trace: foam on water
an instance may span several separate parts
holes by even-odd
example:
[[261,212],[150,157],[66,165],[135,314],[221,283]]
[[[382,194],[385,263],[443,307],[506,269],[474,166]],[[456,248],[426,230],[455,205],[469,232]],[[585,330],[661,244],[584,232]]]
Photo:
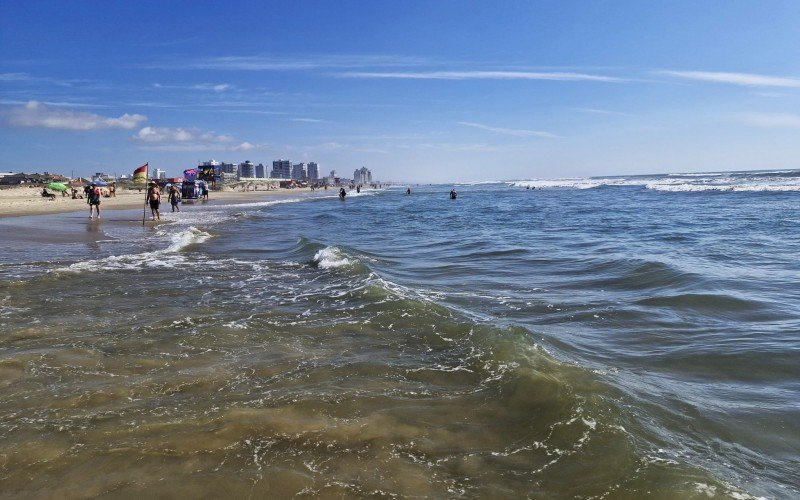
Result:
[[[463,203],[440,202],[442,186],[417,188],[430,196],[408,197],[397,191],[340,203],[334,193],[294,207],[295,198],[242,205],[204,205],[172,216],[176,224],[120,230],[140,240],[86,247],[82,256],[117,254],[62,267],[70,271],[95,271],[101,286],[71,286],[76,276],[57,272],[21,284],[0,281],[0,323],[11,346],[0,359],[0,397],[11,410],[0,422],[0,442],[5,449],[3,490],[78,497],[80,487],[96,494],[186,496],[412,496],[641,498],[757,498],[749,493],[796,494],[788,470],[770,459],[794,440],[788,418],[782,432],[754,394],[735,395],[744,372],[767,381],[764,359],[788,380],[793,346],[782,332],[794,328],[797,317],[772,313],[776,303],[793,303],[795,295],[776,293],[772,274],[793,282],[797,238],[782,240],[759,219],[768,200],[779,214],[793,202],[785,196],[742,195],[732,205],[726,196],[670,196],[627,186],[676,186],[737,180],[735,173],[719,176],[604,179],[623,188],[533,196],[493,183],[465,186]],[[791,397],[789,385],[767,396],[772,407],[791,415],[778,396]],[[747,263],[747,242],[766,248]],[[768,220],[792,236],[784,215]],[[761,421],[739,411],[740,402]],[[519,216],[508,224],[508,206]],[[622,210],[598,210],[606,204]]]
[[697,173],[623,177],[542,179],[511,181],[507,183],[514,187],[525,187],[547,189],[557,188],[562,189],[593,189],[603,187],[644,187],[645,189],[668,192],[702,192],[709,191],[732,192],[800,192],[800,179],[794,171],[743,173]]
[[313,262],[320,268],[325,269],[337,268],[352,265],[356,260],[347,257],[340,248],[333,246],[324,248],[316,253],[313,258]]
[[184,230],[173,233],[169,233],[167,229],[160,229],[157,234],[158,238],[168,237],[170,242],[168,246],[159,250],[131,254],[113,255],[104,258],[82,261],[74,263],[65,268],[56,269],[56,271],[77,272],[92,272],[113,269],[137,269],[141,267],[158,268],[171,268],[187,262],[187,257],[179,252],[191,245],[202,243],[213,237],[211,234],[192,226]]

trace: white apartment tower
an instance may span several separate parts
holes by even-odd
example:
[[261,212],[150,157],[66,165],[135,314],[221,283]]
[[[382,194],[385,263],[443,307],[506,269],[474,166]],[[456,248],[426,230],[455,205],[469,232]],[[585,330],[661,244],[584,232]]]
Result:
[[365,167],[355,170],[353,179],[356,184],[371,184],[372,182],[371,171]]

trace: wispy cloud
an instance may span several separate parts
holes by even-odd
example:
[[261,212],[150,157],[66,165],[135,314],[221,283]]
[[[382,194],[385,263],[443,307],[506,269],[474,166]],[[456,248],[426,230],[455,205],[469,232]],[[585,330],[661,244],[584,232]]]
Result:
[[147,144],[149,149],[176,151],[205,151],[210,150],[247,151],[261,147],[260,146],[246,141],[241,141],[233,136],[225,134],[217,134],[213,132],[206,132],[196,128],[144,127],[131,139]]
[[424,72],[342,72],[338,76],[346,78],[377,79],[409,79],[432,80],[529,80],[564,81],[623,82],[627,80],[611,76],[566,72],[541,72],[519,71],[428,71]]
[[147,120],[146,116],[135,114],[125,114],[119,117],[106,117],[91,113],[74,111],[65,109],[55,109],[38,101],[30,101],[23,106],[9,111],[9,121],[12,125],[22,127],[35,127],[68,130],[82,130],[86,131],[118,128],[123,129],[132,129]]
[[746,123],[754,126],[768,128],[800,128],[800,115],[786,114],[752,114],[741,117]]
[[157,69],[196,69],[238,71],[296,71],[326,68],[402,67],[415,66],[430,62],[424,59],[412,57],[393,55],[354,55],[323,55],[292,58],[267,56],[227,56],[188,60],[182,60],[178,67],[172,61],[151,63],[146,67]]
[[166,85],[156,83],[152,85],[156,88],[163,89],[194,90],[222,92],[234,89],[233,85],[225,83],[226,84],[215,84],[205,83],[188,86]]
[[606,115],[627,116],[631,116],[630,114],[626,113],[608,110],[603,109],[593,108],[576,107],[571,109],[578,112],[590,114]]
[[785,97],[788,95],[787,94],[779,92],[756,91],[753,91],[752,94],[755,95],[762,97],[773,98],[778,98]]
[[329,123],[327,120],[310,118],[293,118],[290,120],[294,122],[309,123]]
[[793,88],[800,88],[800,78],[764,75],[744,73],[718,72],[696,71],[666,71],[656,71],[657,74],[691,80],[718,83],[723,83],[744,86],[759,86]]
[[79,86],[83,88],[87,86],[96,86],[97,82],[92,80],[80,79],[59,79],[51,77],[47,77],[35,76],[27,73],[18,72],[14,73],[0,73],[0,82],[9,83],[18,83],[31,85],[42,84],[46,84],[64,87],[74,87]]
[[508,135],[518,137],[533,137],[556,138],[560,138],[560,136],[544,131],[537,131],[518,129],[499,128],[472,122],[457,122],[462,125],[488,131],[499,134]]
[[29,74],[25,73],[0,73],[0,82],[12,82],[29,81],[33,78]]

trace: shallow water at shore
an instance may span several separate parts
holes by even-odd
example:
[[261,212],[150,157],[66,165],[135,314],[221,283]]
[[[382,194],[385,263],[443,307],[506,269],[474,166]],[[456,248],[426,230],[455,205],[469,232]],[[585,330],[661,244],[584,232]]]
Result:
[[[2,240],[5,259],[0,267],[0,400],[7,412],[0,417],[1,489],[9,497],[155,494],[165,496],[352,496],[690,498],[792,497],[798,495],[798,373],[800,213],[794,193],[655,192],[637,187],[532,191],[503,185],[461,187],[458,200],[447,200],[448,187],[421,187],[408,197],[400,190],[368,191],[341,202],[325,193],[238,205],[214,204],[167,216],[171,224],[143,228],[123,216],[96,226],[100,236],[54,245],[16,238]],[[86,222],[48,215],[49,223],[90,233]]]

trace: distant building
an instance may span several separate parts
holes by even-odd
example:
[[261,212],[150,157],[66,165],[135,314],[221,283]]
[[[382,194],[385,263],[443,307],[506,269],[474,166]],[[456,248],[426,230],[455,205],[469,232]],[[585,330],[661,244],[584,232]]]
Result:
[[267,174],[265,166],[261,163],[259,163],[259,164],[255,166],[255,177],[258,178],[266,178]]
[[273,164],[271,177],[277,179],[291,179],[292,164],[290,160],[285,160],[282,159],[273,161]]
[[238,174],[239,178],[255,178],[255,167],[253,163],[248,160],[244,162],[239,164]]
[[301,163],[293,165],[291,175],[292,180],[298,180],[302,181],[306,180],[307,176],[306,171],[306,163]]
[[[152,178],[161,180],[166,179],[166,171],[159,169],[154,169],[153,173]],[[97,177],[99,177],[103,174],[97,174]]]
[[372,180],[371,171],[365,167],[355,170],[353,179],[355,184],[371,184]]
[[220,166],[221,170],[222,173],[227,174],[237,174],[238,172],[238,164],[234,163],[226,163],[222,162]]
[[29,178],[27,174],[23,173],[19,173],[7,172],[0,175],[0,185],[12,185],[23,184],[27,182]]
[[317,182],[319,179],[319,165],[315,162],[309,162],[307,165],[307,180],[310,182]]

